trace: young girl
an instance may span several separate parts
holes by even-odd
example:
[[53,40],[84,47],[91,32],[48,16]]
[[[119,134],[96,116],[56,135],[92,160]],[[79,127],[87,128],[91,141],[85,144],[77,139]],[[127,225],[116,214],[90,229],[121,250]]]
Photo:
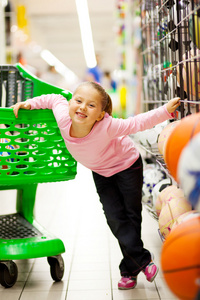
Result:
[[173,117],[173,113],[179,105],[179,98],[175,98],[171,100],[165,105],[151,111],[134,116],[127,119],[120,119],[112,118],[111,114],[112,110],[112,103],[110,97],[99,84],[92,82],[83,82],[75,91],[72,98],[69,102],[62,96],[53,94],[39,96],[24,102],[20,102],[12,106],[15,116],[18,117],[18,111],[20,108],[27,109],[52,109],[65,142],[67,148],[74,158],[83,165],[92,170],[93,176],[97,191],[99,195],[108,224],[112,232],[118,240],[123,256],[123,258],[119,266],[122,277],[118,284],[118,289],[130,289],[135,287],[137,282],[137,275],[142,271],[148,281],[152,282],[157,274],[158,268],[153,262],[150,252],[143,247],[143,243],[141,239],[141,224],[142,220],[141,216],[142,206],[141,200],[143,179],[143,171],[142,160],[137,149],[128,135],[151,128],[157,124]]

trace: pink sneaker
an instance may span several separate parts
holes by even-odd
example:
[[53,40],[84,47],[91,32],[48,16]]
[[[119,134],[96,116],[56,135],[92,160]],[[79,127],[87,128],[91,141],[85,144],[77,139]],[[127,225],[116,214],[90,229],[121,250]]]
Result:
[[159,269],[158,268],[154,263],[152,260],[151,261],[146,267],[144,271],[143,271],[145,275],[147,280],[151,282],[153,281],[157,274]]
[[135,288],[137,283],[137,277],[133,277],[129,276],[131,277],[122,277],[118,283],[118,289],[124,290],[131,289]]

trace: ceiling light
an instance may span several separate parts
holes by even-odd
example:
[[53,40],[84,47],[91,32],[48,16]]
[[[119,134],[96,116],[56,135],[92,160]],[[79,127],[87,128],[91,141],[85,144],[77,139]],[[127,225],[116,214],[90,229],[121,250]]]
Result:
[[81,35],[83,50],[86,62],[86,64],[88,68],[92,68],[96,66],[97,64],[94,47],[93,41],[92,32],[89,14],[87,2],[87,0],[76,0],[76,5],[79,22],[80,27]]
[[54,66],[56,71],[63,76],[67,81],[72,83],[78,81],[78,78],[76,74],[68,68],[59,60],[48,50],[44,49],[45,50],[42,50],[40,54],[43,59],[51,66]]

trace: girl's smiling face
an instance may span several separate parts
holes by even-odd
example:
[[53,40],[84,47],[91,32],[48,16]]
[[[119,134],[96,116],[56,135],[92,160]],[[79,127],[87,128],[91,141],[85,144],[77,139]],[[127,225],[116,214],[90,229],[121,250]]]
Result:
[[100,121],[103,117],[105,113],[102,109],[101,97],[98,92],[92,86],[86,85],[82,85],[77,89],[73,95],[72,99],[69,102],[69,113],[70,117],[72,120],[72,128],[77,129],[78,129],[80,126],[82,130],[85,129],[85,131],[89,133],[91,130],[96,121]]

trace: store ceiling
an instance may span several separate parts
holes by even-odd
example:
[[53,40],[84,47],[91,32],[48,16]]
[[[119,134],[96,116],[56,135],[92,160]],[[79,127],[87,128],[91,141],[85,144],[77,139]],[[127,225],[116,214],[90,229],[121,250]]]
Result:
[[[36,0],[32,1],[28,0],[19,1],[11,0],[11,4],[16,10],[16,3],[25,5],[27,14],[30,36],[32,42],[30,45],[34,42],[41,47],[50,51],[61,61],[81,78],[84,76],[86,65],[83,53],[78,19],[76,9],[75,0]],[[116,34],[116,19],[115,0],[88,0],[88,6],[92,28],[95,51],[100,55],[100,63],[103,70],[108,70],[112,71],[117,67]],[[19,49],[21,47],[28,64],[42,71],[47,67],[46,63],[40,58],[39,54],[32,51],[29,46],[23,47],[18,45]]]

